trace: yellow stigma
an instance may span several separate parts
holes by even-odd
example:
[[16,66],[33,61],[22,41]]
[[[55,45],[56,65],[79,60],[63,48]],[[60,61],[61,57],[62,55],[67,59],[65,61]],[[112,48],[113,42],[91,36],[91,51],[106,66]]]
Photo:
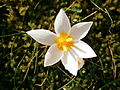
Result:
[[60,36],[55,39],[55,44],[56,42],[59,49],[64,51],[65,52],[66,52],[72,48],[74,44],[73,38],[67,34],[66,33],[62,33],[59,35]]

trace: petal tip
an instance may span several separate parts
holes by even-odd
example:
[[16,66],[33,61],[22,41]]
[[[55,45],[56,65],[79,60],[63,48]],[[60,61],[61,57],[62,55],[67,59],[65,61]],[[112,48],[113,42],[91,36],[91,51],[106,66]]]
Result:
[[60,12],[64,12],[64,11],[61,7]]
[[90,21],[87,23],[91,25],[89,26],[92,26],[93,22],[94,21]]
[[44,67],[46,67],[51,66],[46,63],[44,63]]
[[75,76],[77,76],[77,73],[72,74]]
[[72,75],[77,76],[77,71],[75,72],[76,71],[72,72],[74,71],[69,71]]
[[32,30],[26,32],[28,35],[31,31]]
[[88,21],[91,23],[93,23],[93,21]]
[[92,55],[93,57],[97,57],[97,55],[93,50]]
[[60,9],[59,13],[57,14],[61,14],[65,13],[63,9]]
[[91,59],[93,57],[97,57],[96,53],[94,52],[92,56],[91,54]]
[[28,35],[29,35],[35,30],[30,30],[26,32]]
[[97,57],[97,54],[95,53],[94,57]]

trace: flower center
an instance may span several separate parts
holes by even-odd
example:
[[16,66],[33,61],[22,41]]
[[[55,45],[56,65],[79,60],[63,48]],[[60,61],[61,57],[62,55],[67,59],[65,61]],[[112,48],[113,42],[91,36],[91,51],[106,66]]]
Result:
[[59,35],[60,36],[55,39],[55,44],[56,42],[59,49],[64,51],[65,52],[66,52],[71,49],[74,45],[74,42],[72,37],[65,33],[62,33]]

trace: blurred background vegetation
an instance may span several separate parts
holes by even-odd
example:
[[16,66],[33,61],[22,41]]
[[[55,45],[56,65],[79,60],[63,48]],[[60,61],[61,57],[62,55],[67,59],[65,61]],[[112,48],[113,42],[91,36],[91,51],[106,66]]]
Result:
[[[55,90],[59,89],[70,90],[120,90],[120,1],[118,0],[0,0],[0,90]],[[86,21],[95,21],[89,33],[83,40],[91,46],[95,51],[98,56],[95,58],[89,59],[85,59],[85,64],[83,68],[79,71],[76,77],[72,76],[69,72],[65,70],[61,62],[49,67],[44,67],[43,64],[44,60],[44,56],[48,48],[48,47],[39,44],[29,36],[25,32],[32,29],[37,29],[41,28],[48,29],[54,32],[54,21],[57,14],[62,7],[68,16],[72,25],[73,25],[79,22]]]

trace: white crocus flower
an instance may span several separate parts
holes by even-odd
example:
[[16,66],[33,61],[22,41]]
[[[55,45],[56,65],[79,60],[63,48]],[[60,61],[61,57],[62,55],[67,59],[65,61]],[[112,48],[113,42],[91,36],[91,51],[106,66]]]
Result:
[[87,58],[96,57],[96,55],[95,53],[89,45],[82,41],[80,39],[84,38],[88,32],[93,22],[84,22],[76,24],[71,27],[69,20],[67,16],[63,10],[61,9],[56,17],[54,26],[55,28],[55,32],[57,33],[54,33],[48,30],[43,29],[33,30],[28,31],[27,34],[28,34],[34,39],[38,42],[44,45],[50,45],[50,47],[47,52],[45,56],[44,66],[50,66],[56,63],[61,60],[63,65],[64,65],[65,69],[69,71],[71,73],[76,76],[77,75],[77,71],[81,68],[82,68],[84,64],[84,60],[81,58]]

